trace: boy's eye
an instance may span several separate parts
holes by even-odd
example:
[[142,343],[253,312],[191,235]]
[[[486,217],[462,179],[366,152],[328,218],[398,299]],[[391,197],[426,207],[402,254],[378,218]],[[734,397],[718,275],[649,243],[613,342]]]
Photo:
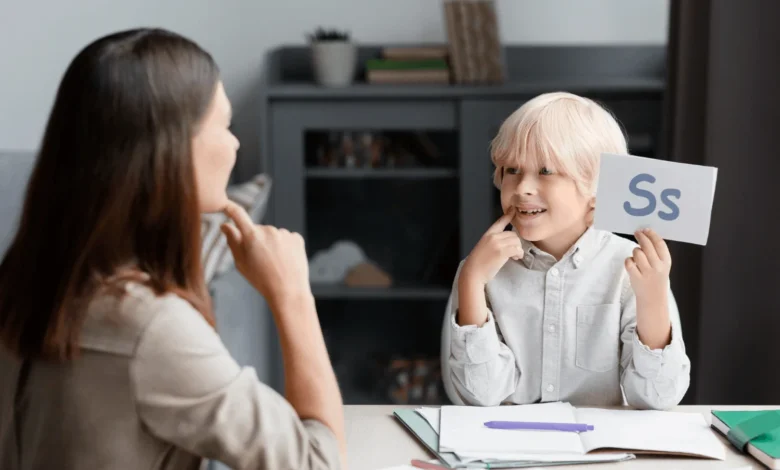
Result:
[[540,174],[543,175],[552,175],[553,173],[553,172],[545,167],[542,167],[540,170]]
[[515,168],[511,168],[507,167],[505,170],[506,174],[515,175],[519,173],[519,169]]

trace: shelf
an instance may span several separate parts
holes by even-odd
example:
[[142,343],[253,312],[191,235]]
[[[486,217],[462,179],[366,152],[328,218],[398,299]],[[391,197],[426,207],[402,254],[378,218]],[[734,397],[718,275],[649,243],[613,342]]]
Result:
[[271,82],[266,91],[268,98],[273,100],[290,99],[377,99],[422,98],[426,99],[459,98],[484,98],[499,99],[521,95],[531,96],[557,89],[562,89],[579,94],[606,93],[656,93],[664,90],[664,82],[663,78],[647,77],[615,77],[603,76],[586,78],[587,77],[555,77],[536,79],[528,79],[521,82],[510,82],[500,85],[479,85],[457,84],[445,85],[387,84],[370,84],[363,82],[357,82],[349,87],[335,88],[323,87],[309,81],[299,81]]
[[450,294],[450,289],[438,287],[423,287],[419,288],[411,287],[369,288],[349,287],[338,285],[322,285],[312,284],[312,290],[316,299],[396,299],[400,300],[407,299],[416,299],[447,300]]
[[403,168],[381,169],[343,168],[309,168],[305,170],[307,178],[318,179],[337,179],[354,178],[358,179],[369,178],[387,178],[410,179],[426,179],[455,178],[459,175],[457,169],[437,168]]

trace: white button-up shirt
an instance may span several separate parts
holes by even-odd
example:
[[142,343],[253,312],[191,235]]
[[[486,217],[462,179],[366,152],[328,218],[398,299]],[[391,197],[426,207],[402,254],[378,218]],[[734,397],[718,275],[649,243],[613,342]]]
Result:
[[677,306],[670,290],[669,310],[672,327],[672,342],[663,349],[651,350],[641,342],[636,332],[636,298],[624,265],[636,244],[611,233],[590,228],[559,261],[524,240],[525,256],[519,261],[509,260],[485,289],[489,320],[481,327],[471,325],[462,327],[457,324],[458,297],[456,276],[448,308],[449,320],[445,322],[444,382],[466,404],[489,406],[504,403],[524,404],[540,402],[567,401],[576,406],[603,406],[628,404],[639,408],[666,409],[679,403],[689,386],[690,361],[685,352]]

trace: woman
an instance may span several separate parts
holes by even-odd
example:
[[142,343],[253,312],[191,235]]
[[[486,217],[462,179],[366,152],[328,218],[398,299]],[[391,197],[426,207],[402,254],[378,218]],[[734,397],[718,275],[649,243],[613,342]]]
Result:
[[[209,458],[240,469],[338,469],[345,458],[342,403],[319,325],[310,288],[303,240],[298,234],[253,224],[246,212],[228,201],[225,190],[239,143],[229,130],[231,108],[212,57],[188,39],[160,29],[139,29],[106,36],[89,45],[72,61],[60,85],[28,189],[18,232],[0,266],[0,456],[0,469],[194,469]],[[252,368],[240,369],[218,338],[200,261],[200,213],[224,210],[237,224],[223,226],[239,270],[269,302],[280,334],[286,374],[286,400],[259,382]]]

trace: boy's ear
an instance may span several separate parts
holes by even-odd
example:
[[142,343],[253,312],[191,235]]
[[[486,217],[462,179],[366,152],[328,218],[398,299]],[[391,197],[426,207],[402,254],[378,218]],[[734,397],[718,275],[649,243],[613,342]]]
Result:
[[595,196],[594,196],[590,198],[589,203],[589,209],[586,215],[586,222],[588,227],[592,226],[594,219],[595,208],[596,200]]

